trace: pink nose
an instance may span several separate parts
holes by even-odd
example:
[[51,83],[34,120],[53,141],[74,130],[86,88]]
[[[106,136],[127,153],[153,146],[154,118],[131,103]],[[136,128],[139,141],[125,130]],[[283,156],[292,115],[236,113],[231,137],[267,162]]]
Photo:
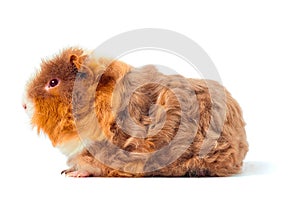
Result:
[[22,105],[25,110],[27,109],[27,106],[24,102]]

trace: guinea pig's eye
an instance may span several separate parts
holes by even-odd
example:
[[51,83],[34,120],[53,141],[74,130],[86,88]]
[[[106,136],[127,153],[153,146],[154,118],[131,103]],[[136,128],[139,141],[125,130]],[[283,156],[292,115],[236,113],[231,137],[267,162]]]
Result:
[[49,88],[54,87],[58,85],[59,81],[58,79],[52,79],[49,83]]

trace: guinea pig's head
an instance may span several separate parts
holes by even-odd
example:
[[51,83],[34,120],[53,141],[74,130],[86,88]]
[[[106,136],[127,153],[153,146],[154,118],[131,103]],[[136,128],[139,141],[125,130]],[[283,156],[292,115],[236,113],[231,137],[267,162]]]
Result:
[[47,134],[53,145],[55,146],[60,143],[73,138],[77,135],[76,129],[72,113],[72,94],[75,80],[82,65],[87,56],[82,49],[74,48],[69,48],[64,50],[53,58],[48,60],[43,60],[40,69],[34,77],[34,78],[29,81],[26,89],[25,98],[23,105],[24,109],[31,112],[31,122],[33,126],[37,127],[38,132],[42,131]]

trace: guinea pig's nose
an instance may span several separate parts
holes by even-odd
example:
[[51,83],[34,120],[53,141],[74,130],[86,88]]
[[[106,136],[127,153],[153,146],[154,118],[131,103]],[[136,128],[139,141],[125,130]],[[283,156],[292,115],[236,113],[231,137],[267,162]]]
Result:
[[27,106],[24,102],[22,105],[25,110],[27,109]]

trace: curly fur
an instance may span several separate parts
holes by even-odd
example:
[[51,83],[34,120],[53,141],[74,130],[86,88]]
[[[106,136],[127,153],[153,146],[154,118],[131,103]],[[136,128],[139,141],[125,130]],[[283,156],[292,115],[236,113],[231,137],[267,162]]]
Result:
[[[228,176],[240,172],[248,147],[241,110],[239,106],[226,89],[216,82],[209,80],[188,79],[178,75],[164,75],[157,71],[153,65],[137,69],[119,61],[100,58],[85,54],[83,50],[75,48],[65,50],[51,60],[42,62],[41,70],[29,84],[27,90],[27,95],[34,105],[35,111],[31,122],[48,135],[53,145],[60,148],[69,158],[68,163],[71,168],[62,172],[71,176]],[[52,78],[58,78],[60,82],[59,86],[45,91],[45,87]]]

